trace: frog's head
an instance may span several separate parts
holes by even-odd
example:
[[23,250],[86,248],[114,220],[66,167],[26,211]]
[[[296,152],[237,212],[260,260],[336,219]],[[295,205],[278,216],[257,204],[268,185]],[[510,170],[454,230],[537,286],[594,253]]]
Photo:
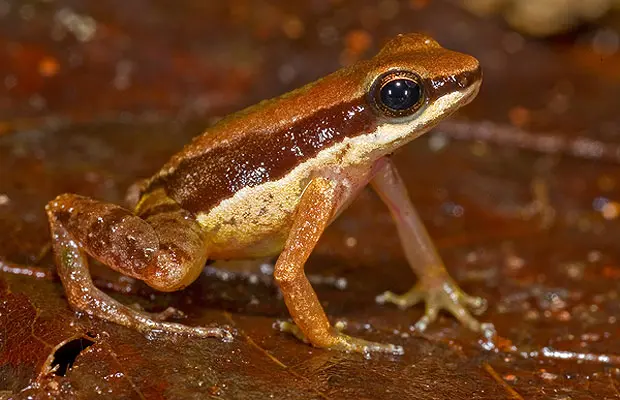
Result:
[[445,49],[430,37],[420,34],[398,35],[387,43],[380,52],[365,65],[365,84],[360,86],[365,88],[366,101],[377,115],[377,139],[382,138],[389,147],[397,147],[423,134],[447,116],[472,100],[478,92],[482,79],[480,64],[474,57]]

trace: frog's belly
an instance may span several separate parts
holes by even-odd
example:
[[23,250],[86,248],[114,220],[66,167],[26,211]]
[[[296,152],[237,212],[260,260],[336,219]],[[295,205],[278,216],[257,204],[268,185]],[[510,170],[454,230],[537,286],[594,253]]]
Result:
[[270,256],[277,254],[282,250],[292,224],[293,216],[308,180],[291,179],[265,183],[252,188],[245,188],[238,192],[232,197],[223,201],[207,213],[200,213],[197,218],[199,223],[208,233],[209,259],[227,259]]

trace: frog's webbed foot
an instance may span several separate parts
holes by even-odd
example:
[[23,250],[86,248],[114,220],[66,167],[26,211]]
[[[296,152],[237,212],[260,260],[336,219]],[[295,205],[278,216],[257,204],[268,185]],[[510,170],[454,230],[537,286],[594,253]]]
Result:
[[[349,336],[339,331],[343,328],[343,324],[335,324],[333,329],[331,344],[325,347],[334,350],[362,353],[366,354],[371,353],[385,353],[395,355],[400,355],[404,354],[404,350],[402,346],[386,343],[379,343]],[[277,324],[280,331],[290,333],[300,340],[306,343],[311,343],[299,327],[291,322],[282,321]]]
[[73,308],[83,313],[128,327],[149,336],[156,334],[173,334],[194,337],[209,337],[218,338],[228,341],[233,339],[233,330],[227,326],[210,327],[194,326],[188,326],[180,323],[170,322],[163,322],[169,318],[176,318],[184,316],[184,313],[172,307],[168,308],[161,312],[155,313],[146,312],[137,304],[127,306],[110,297],[86,281],[82,289],[84,296],[76,297],[70,291],[68,298]]
[[[184,336],[210,338],[219,338],[230,342],[233,338],[233,330],[227,326],[212,327],[194,326],[189,326],[178,323],[168,322],[164,322],[151,317],[153,314],[147,313],[140,313],[135,316],[131,326],[145,335],[152,335],[157,333],[183,335]],[[166,317],[165,311],[161,313],[154,314],[158,318]]]
[[188,326],[180,323],[170,322],[163,322],[167,319],[183,317],[184,313],[170,306],[161,312],[155,313],[145,312],[137,303],[130,306],[123,305],[87,282],[83,282],[82,292],[85,296],[74,297],[70,292],[68,298],[73,307],[83,313],[110,321],[136,330],[148,336],[156,334],[172,334],[192,337],[213,338],[219,338],[229,342],[233,337],[233,330],[227,326],[210,327],[196,326]]
[[434,322],[437,318],[439,311],[445,310],[452,314],[465,326],[469,329],[476,332],[485,331],[493,327],[489,324],[483,324],[473,317],[471,313],[478,315],[483,313],[486,309],[487,304],[485,299],[465,294],[451,278],[447,277],[443,280],[421,281],[404,294],[398,295],[388,291],[376,297],[376,301],[381,304],[390,303],[397,305],[400,309],[405,309],[424,301],[426,307],[425,314],[415,325],[415,329],[421,332],[425,330],[430,323]]
[[147,335],[156,332],[175,334],[197,337],[213,337],[222,339],[226,341],[232,340],[234,331],[229,326],[213,327],[201,327],[203,326],[194,327],[172,322],[164,322],[170,319],[179,319],[187,317],[185,313],[173,307],[169,307],[160,312],[149,312],[141,311],[139,305],[135,304],[131,307],[137,309],[135,316],[138,330]]

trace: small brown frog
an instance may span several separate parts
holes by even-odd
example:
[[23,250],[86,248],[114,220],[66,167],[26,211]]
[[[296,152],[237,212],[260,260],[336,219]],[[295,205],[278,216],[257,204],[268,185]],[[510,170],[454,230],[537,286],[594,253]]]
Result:
[[227,117],[196,138],[142,186],[139,200],[134,210],[72,194],[63,194],[48,204],[47,209],[58,271],[73,309],[144,332],[155,330],[208,337],[230,337],[225,327],[192,327],[164,321],[119,303],[95,287],[89,273],[87,255],[119,272],[143,281],[157,290],[168,292],[185,288],[200,275],[206,261],[262,257],[280,254],[273,273],[295,324],[283,323],[281,328],[318,347],[352,351],[403,352],[400,346],[375,343],[345,335],[331,326],[304,272],[304,264],[324,230],[368,183],[379,195],[392,213],[409,264],[420,279],[416,286],[402,296],[387,292],[377,299],[405,308],[425,301],[426,313],[416,325],[422,331],[444,308],[475,332],[482,326],[467,310],[482,308],[484,300],[464,294],[448,274],[408,196],[407,191],[388,155],[427,131],[477,95],[482,77],[478,61],[471,56],[444,49],[430,37],[418,34],[401,35],[388,42],[374,58],[354,64],[278,98],[268,100]]

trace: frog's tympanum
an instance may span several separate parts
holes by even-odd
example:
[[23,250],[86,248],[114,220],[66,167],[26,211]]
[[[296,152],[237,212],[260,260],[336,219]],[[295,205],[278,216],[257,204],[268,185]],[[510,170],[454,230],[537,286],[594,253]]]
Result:
[[470,56],[444,49],[432,38],[415,33],[392,38],[374,58],[351,65],[299,89],[228,116],[196,138],[143,184],[135,210],[71,194],[60,195],[46,206],[58,271],[73,309],[144,332],[153,330],[210,337],[231,337],[227,327],[194,327],[163,321],[163,316],[141,312],[119,303],[95,287],[89,273],[87,255],[125,275],[141,280],[159,291],[171,292],[185,288],[199,276],[207,260],[262,258],[279,254],[273,273],[294,323],[282,323],[280,328],[317,347],[353,351],[403,352],[399,346],[375,343],[345,335],[331,325],[304,272],[304,265],[324,230],[368,183],[378,194],[393,216],[407,260],[420,281],[403,296],[388,292],[378,297],[378,301],[393,303],[403,308],[425,301],[426,313],[415,326],[422,331],[445,308],[471,330],[480,331],[482,326],[470,313],[483,307],[484,300],[464,294],[448,274],[410,200],[389,154],[421,135],[475,97],[481,83],[480,63]]

